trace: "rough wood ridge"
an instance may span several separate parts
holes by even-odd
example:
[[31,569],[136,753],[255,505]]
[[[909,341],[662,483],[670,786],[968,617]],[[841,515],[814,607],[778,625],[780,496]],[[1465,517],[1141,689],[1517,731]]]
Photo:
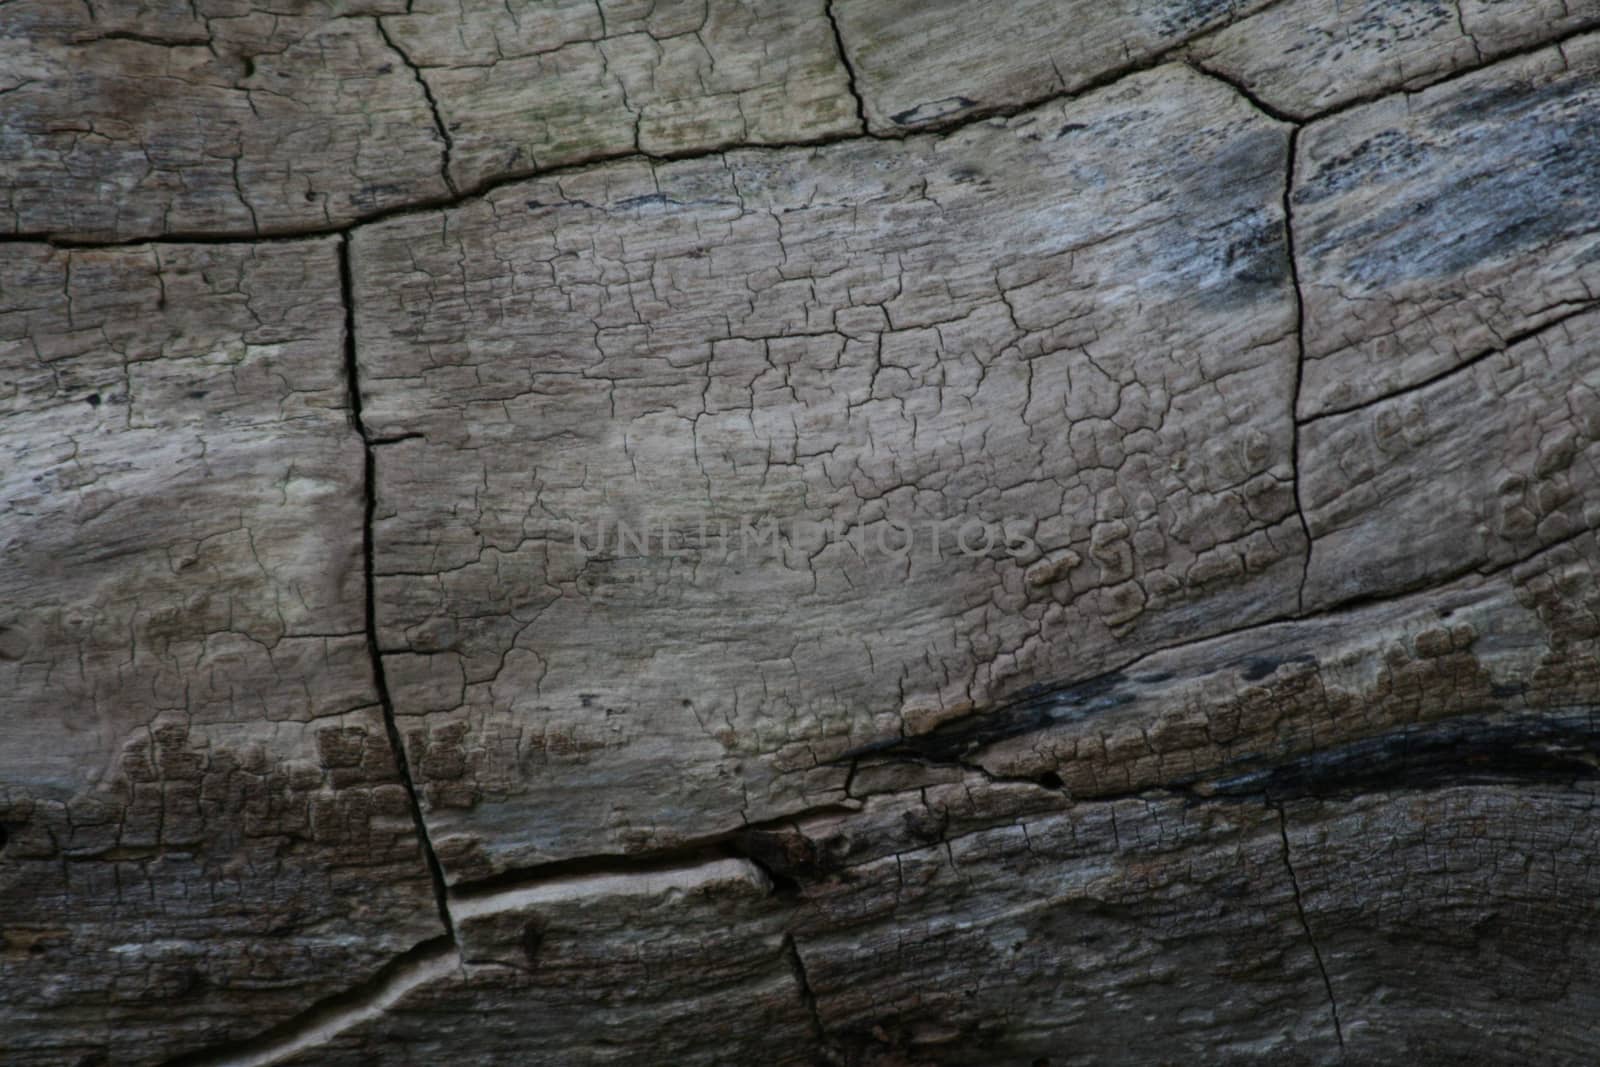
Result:
[[1600,1054],[1600,867],[1600,4],[1584,0],[1050,0],[287,0],[0,1],[0,768],[0,1060],[9,1065],[723,1064],[1592,1063]]

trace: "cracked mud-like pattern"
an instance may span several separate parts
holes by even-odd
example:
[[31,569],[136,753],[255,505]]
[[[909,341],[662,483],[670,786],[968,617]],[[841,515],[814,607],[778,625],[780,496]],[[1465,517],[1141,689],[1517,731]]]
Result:
[[0,135],[6,179],[0,299],[0,1061],[22,1065],[712,1064],[1589,1063],[1596,1057],[1600,663],[1599,7],[1578,0],[884,3],[879,0],[291,0],[0,2]]

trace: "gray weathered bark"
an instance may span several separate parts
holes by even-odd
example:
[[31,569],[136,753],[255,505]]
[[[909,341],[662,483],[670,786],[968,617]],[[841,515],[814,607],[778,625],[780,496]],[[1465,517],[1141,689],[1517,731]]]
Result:
[[0,129],[8,218],[0,266],[0,946],[0,1061],[22,1065],[576,1063],[1590,1063],[1600,1056],[1596,769],[1600,764],[1600,179],[1600,6],[1578,0],[1083,3],[843,0],[0,1]]

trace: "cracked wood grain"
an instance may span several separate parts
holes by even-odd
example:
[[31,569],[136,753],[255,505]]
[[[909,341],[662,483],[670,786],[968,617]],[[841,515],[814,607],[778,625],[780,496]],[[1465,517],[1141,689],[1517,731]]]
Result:
[[[1311,606],[1382,591],[1426,585],[1475,567],[1501,567],[1526,557],[1538,548],[1600,525],[1600,362],[1593,356],[1600,343],[1600,312],[1588,311],[1543,328],[1532,336],[1427,385],[1303,427],[1303,490],[1313,545],[1306,600]],[[1374,539],[1374,528],[1405,532],[1402,538]]]
[[1306,127],[1301,137],[1294,216],[1306,307],[1306,362],[1299,414],[1308,417],[1372,402],[1466,362],[1596,300],[1596,237],[1586,201],[1593,194],[1594,128],[1590,121],[1600,60],[1600,36],[1590,35],[1497,65],[1413,95],[1387,98]]
[[[1558,787],[1539,778],[1486,784],[1461,762],[1436,783],[1393,773],[1352,793],[1261,801],[1159,795],[1075,804],[1051,789],[970,778],[873,799],[859,814],[801,820],[780,833],[789,854],[828,858],[786,868],[801,880],[789,890],[747,860],[726,857],[632,872],[560,875],[497,891],[460,905],[461,957],[444,944],[425,948],[426,973],[407,962],[372,983],[360,1000],[315,1010],[287,1033],[319,1033],[316,1046],[291,1049],[283,1038],[201,1063],[357,1065],[382,1048],[386,1062],[426,1064],[467,1046],[489,1056],[519,1056],[536,1047],[553,1063],[582,1058],[617,1064],[770,1060],[779,1064],[1021,1062],[1066,1054],[1080,1062],[1141,1062],[1178,1051],[1209,1059],[1321,1064],[1373,1059],[1416,1036],[1488,1062],[1512,1062],[1563,1009],[1561,989],[1593,972],[1588,948],[1550,945],[1548,925],[1572,909],[1552,887],[1578,893],[1593,881],[1582,852],[1593,832],[1591,787]],[[1537,984],[1537,997],[1494,1012],[1494,1028],[1463,1027],[1456,998],[1429,983],[1469,980],[1479,995]],[[1498,888],[1520,883],[1543,888],[1509,905]],[[1581,1056],[1588,1042],[1565,1033],[1559,1050]],[[1375,891],[1370,850],[1385,851]],[[1419,970],[1411,957],[1420,952],[1443,971]],[[1351,908],[1372,909],[1370,921],[1351,922]]]
[[375,693],[381,711],[385,731],[421,849],[431,877],[440,920],[448,934],[454,934],[454,921],[449,907],[442,868],[432,844],[421,809],[416,784],[398,731],[393,700],[378,643],[375,600],[373,518],[376,507],[375,443],[369,433],[362,413],[353,290],[349,265],[349,242],[341,239],[338,248],[339,281],[344,317],[343,328],[346,386],[350,417],[363,445],[362,492],[364,503],[362,534],[364,628]]
[[1585,0],[1375,0],[1332,5],[1311,0],[1287,0],[1193,42],[1188,53],[1209,67],[1229,74],[1280,111],[1305,118],[1398,90],[1415,90],[1461,72],[1600,25],[1600,4]]
[[[11,0],[0,19],[27,28],[0,133],[20,149],[9,191],[19,232],[58,234],[57,245],[9,241],[0,283],[0,432],[19,449],[1,481],[0,887],[24,905],[0,919],[6,1063],[433,1064],[450,1057],[542,1063],[1394,1062],[1590,1062],[1586,1009],[1599,968],[1591,908],[1600,634],[1587,156],[1595,14],[1575,0],[1348,5],[990,6],[829,4],[368,2],[267,14],[241,3],[47,8]],[[60,126],[61,63],[84,62],[91,102],[151,74],[178,101],[272,71],[313,73],[297,103],[368,127],[329,155],[285,155],[217,111],[192,116],[236,147],[183,156],[183,116],[157,110],[145,126]],[[856,544],[780,545],[780,566],[684,546],[694,517],[807,516],[881,530],[897,515],[945,519],[1019,515],[1035,554],[885,561]],[[576,552],[569,522],[660,516],[678,542]],[[262,178],[251,153],[332,178],[317,220]],[[399,184],[353,207],[347,148]],[[169,231],[188,243],[65,248]],[[136,184],[112,154],[122,144],[151,158]],[[349,100],[394,102],[403,134]],[[339,240],[223,240],[316,230]]]
[[1587,614],[1594,595],[1595,537],[1588,533],[1488,576],[1473,575],[1431,590],[1250,629],[1152,653],[1086,682],[1045,688],[1010,706],[948,722],[926,735],[858,754],[851,794],[868,796],[882,781],[900,789],[906,777],[898,762],[975,767],[998,779],[1055,782],[1076,797],[1107,797],[1237,778],[1308,756],[1330,746],[1360,744],[1430,723],[1486,713],[1515,716],[1531,730],[1560,709],[1588,707],[1596,698],[1595,648]]
[[280,1061],[288,1067],[336,1067],[363,1062],[370,1048],[384,1048],[385,1063],[434,1064],[463,1047],[490,1061],[536,1055],[551,1063],[755,1062],[769,1058],[784,1064],[812,1063],[813,1025],[792,962],[792,944],[783,931],[786,909],[775,907],[767,878],[747,860],[725,858],[650,872],[561,878],[475,900],[457,909],[462,961],[458,970],[410,990],[391,1013],[363,1021],[327,1043]]
[[[133,5],[107,5],[102,20],[89,20],[80,5],[44,0],[14,0],[0,8],[0,64],[28,80],[3,98],[0,133],[9,172],[0,216],[9,232],[105,241],[172,234],[244,236],[336,227],[377,210],[448,195],[440,176],[439,145],[421,89],[386,45],[373,18],[332,17],[310,9],[294,14],[218,0],[156,3],[157,17],[141,16]],[[116,31],[116,25],[162,28],[160,39]]]
[[1426,85],[1599,26],[1600,8],[1591,0],[1382,0],[1329,4],[1313,0],[1164,0],[1154,3],[1025,0],[999,5],[967,0],[939,0],[907,7],[870,0],[834,0],[845,56],[853,63],[865,121],[872,132],[885,136],[1018,110],[1054,96],[1077,93],[1164,61],[1190,60],[1244,87],[1275,112],[1305,120],[1366,100]]
[[1160,0],[1156,3],[1029,0],[999,5],[963,0],[938,0],[906,6],[866,0],[832,0],[847,58],[853,65],[867,123],[874,132],[893,133],[1031,105],[1054,95],[1076,92],[1169,55],[1189,39],[1255,10],[1270,6],[1273,1]]
[[461,188],[475,188],[498,176],[524,175],[556,166],[635,152],[666,156],[739,144],[780,143],[857,132],[856,106],[822,0],[564,0],[538,5],[508,4],[498,0],[421,0],[403,14],[381,18],[387,32],[412,58],[417,74],[435,101],[448,145],[447,174]]
[[425,905],[432,895],[375,695],[360,614],[360,443],[345,417],[346,386],[339,368],[341,312],[334,241],[217,247],[151,245],[106,251],[10,245],[0,273],[0,423],[9,446],[0,506],[0,819],[4,829],[0,974],[7,1025],[0,1029],[0,1060],[17,1065],[73,1063],[118,1047],[118,1063],[149,1064],[201,1043],[244,1036],[348,985],[440,927]]
[[[500,190],[471,207],[362,228],[351,245],[365,419],[375,435],[407,438],[377,450],[376,574],[380,647],[439,855],[452,881],[607,847],[633,852],[837,797],[845,770],[827,759],[856,745],[913,732],[1063,673],[1093,674],[1129,649],[1293,612],[1305,554],[1292,488],[1293,297],[1281,218],[1287,133],[1224,86],[1177,66],[1129,80],[1119,90],[942,138],[736,154],[679,164],[610,166]],[[804,519],[879,536],[897,513],[926,522],[1010,522],[1038,544],[1027,557],[961,558],[947,528],[940,560],[925,546],[908,562],[839,542],[741,559],[737,543],[579,553],[572,525],[667,523],[681,539],[701,523]],[[1152,138],[1184,142],[1188,169],[1151,165],[1136,147]]]
[[450,977],[461,969],[460,952],[451,937],[441,937],[424,943],[395,957],[372,979],[320,1003],[284,1023],[247,1040],[212,1051],[203,1050],[171,1060],[166,1067],[270,1067],[309,1053],[318,1054],[349,1030],[382,1018],[413,990]]
[[[871,121],[836,8],[708,0],[643,7],[632,2],[571,0],[533,10],[486,0],[440,8],[373,0],[293,16],[199,0],[158,8],[167,35],[138,31],[139,18],[117,10],[85,22],[73,6],[14,1],[0,17],[12,34],[15,81],[0,93],[23,92],[0,131],[22,162],[10,196],[12,234],[87,246],[153,237],[197,242],[246,235],[328,235],[402,211],[460,200],[515,180],[588,162],[632,156],[680,158],[739,144],[822,144],[858,135],[895,138],[916,127],[941,127],[1078,94],[1178,58],[1229,81],[1274,116],[1324,114],[1468,71],[1581,33],[1598,17],[1569,0],[1559,18],[1531,3],[1488,0],[1474,10],[1471,40],[1490,43],[1458,61],[1439,58],[1421,74],[1379,76],[1416,19],[1433,25],[1440,0],[1418,0],[1426,12],[1333,13],[1338,29],[1321,28],[1316,42],[1283,45],[1291,56],[1311,51],[1341,82],[1363,86],[1307,110],[1233,47],[1282,37],[1284,16],[1307,18],[1295,5],[1265,0],[1241,8],[1189,3],[1158,11],[1096,7],[985,11],[996,26],[1025,25],[1036,52],[978,46],[960,18],[966,1],[918,8],[923,36],[882,33],[891,50],[876,73],[890,99],[913,71],[893,49],[910,41],[943,71],[962,61],[987,85],[983,101],[958,96],[916,105],[889,122]],[[325,115],[345,102],[353,80],[371,77],[362,92],[365,133],[346,114],[280,140],[277,131],[293,115]],[[183,106],[125,113],[124,97],[149,95],[152,83]],[[858,48],[872,40],[885,18],[856,3]],[[284,93],[270,79],[307,79],[315,91]],[[420,99],[396,86],[394,59],[411,75]],[[364,146],[392,143],[406,156],[403,165]],[[437,182],[425,171],[430,141],[439,158]],[[68,81],[76,68],[95,71],[86,88]],[[761,61],[738,54],[759,34]],[[52,110],[62,95],[73,97],[70,115]],[[346,24],[370,21],[375,40]],[[421,135],[423,112],[432,118],[432,137]]]
[[92,242],[155,237],[328,232],[402,206],[442,201],[497,179],[628,152],[673,154],[743,143],[779,143],[852,133],[858,129],[857,109],[822,0],[703,0],[639,3],[629,0],[558,0],[551,2],[357,0],[292,4],[287,11],[229,0],[170,0],[148,5],[107,5],[106,11],[51,0],[15,0],[0,7],[0,59],[6,71],[0,137],[14,170],[0,216],[9,232]]

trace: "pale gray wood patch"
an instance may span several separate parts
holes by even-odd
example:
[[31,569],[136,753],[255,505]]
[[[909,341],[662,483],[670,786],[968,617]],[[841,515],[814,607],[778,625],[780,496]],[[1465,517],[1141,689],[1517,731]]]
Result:
[[[583,852],[631,851],[782,814],[839,795],[846,774],[838,755],[998,702],[1052,677],[1094,675],[1142,649],[1293,611],[1305,553],[1290,458],[1293,306],[1281,211],[1287,134],[1225,87],[1178,66],[1139,77],[1101,95],[934,139],[735,154],[677,165],[626,164],[498,190],[480,203],[364,228],[352,248],[365,415],[377,436],[409,438],[377,448],[376,619],[400,719],[450,877],[472,877]],[[784,548],[781,562],[722,542],[577,553],[572,527],[668,525],[678,539],[747,520],[834,522],[869,531],[863,556],[846,539]],[[1011,523],[1037,541],[1037,552],[963,557],[947,530],[937,559],[928,533],[908,562],[875,548],[889,520]],[[1142,154],[1151,139],[1184,145],[1179,168]]]

